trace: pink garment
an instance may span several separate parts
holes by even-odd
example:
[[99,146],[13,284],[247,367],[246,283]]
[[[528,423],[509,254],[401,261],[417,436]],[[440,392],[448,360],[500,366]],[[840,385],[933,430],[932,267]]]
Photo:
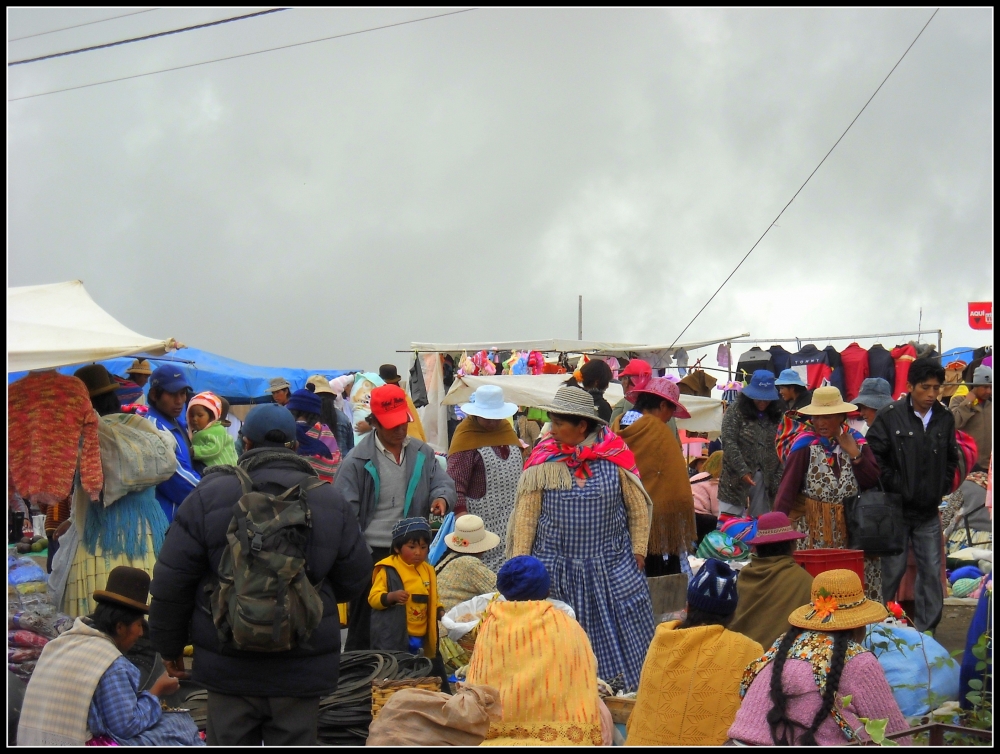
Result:
[[[852,695],[851,703],[843,710],[844,718],[855,731],[861,728],[860,737],[864,740],[870,740],[858,718],[888,719],[887,734],[906,730],[910,727],[898,706],[877,659],[868,651],[849,659],[844,668],[838,693],[842,696]],[[773,664],[769,663],[754,679],[728,732],[730,738],[752,745],[771,746],[773,742],[766,717],[772,706],[770,699],[770,686]],[[790,718],[808,727],[823,702],[810,665],[806,660],[788,659],[785,664],[782,678],[785,689],[789,695],[788,710]],[[815,738],[819,746],[845,745],[849,741],[830,715],[819,727]],[[906,746],[911,742],[909,737],[897,741]],[[803,731],[796,729],[796,743],[800,740]]]
[[694,505],[694,509],[696,513],[706,514],[718,517],[719,513],[718,492],[719,480],[714,478],[707,472],[702,472],[690,478]]

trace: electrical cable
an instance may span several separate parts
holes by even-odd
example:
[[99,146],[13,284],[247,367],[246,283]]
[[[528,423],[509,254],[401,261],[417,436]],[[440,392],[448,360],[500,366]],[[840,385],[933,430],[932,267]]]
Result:
[[196,67],[224,61],[247,57],[279,50],[287,49],[394,27],[401,26],[477,10],[479,8],[467,8],[460,10],[354,31],[313,40],[310,40],[252,52],[239,54],[196,63],[189,64],[92,83],[12,98],[6,101],[11,102],[23,100],[128,80],[139,78],[151,75]]
[[159,8],[151,8],[146,10],[138,11],[89,22],[38,33],[16,38],[10,39],[7,42],[13,42],[73,29],[131,16],[137,15],[161,9]]
[[26,59],[9,62],[8,67],[41,61],[71,55],[128,44],[210,27],[270,14],[291,9],[283,7],[243,15],[186,27],[103,44]]
[[893,67],[845,130],[785,206],[781,210],[773,221],[717,289],[674,340],[670,347],[672,348],[733,276],[784,213],[830,155],[864,111],[911,49],[941,8],[937,8]]

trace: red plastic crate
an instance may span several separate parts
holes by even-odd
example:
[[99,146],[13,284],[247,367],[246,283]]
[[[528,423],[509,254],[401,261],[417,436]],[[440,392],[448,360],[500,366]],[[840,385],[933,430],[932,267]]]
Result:
[[865,586],[864,565],[864,552],[860,550],[834,549],[812,549],[810,550],[797,550],[793,552],[794,559],[809,573],[814,577],[825,571],[840,569],[850,570],[856,573],[859,577],[863,586]]

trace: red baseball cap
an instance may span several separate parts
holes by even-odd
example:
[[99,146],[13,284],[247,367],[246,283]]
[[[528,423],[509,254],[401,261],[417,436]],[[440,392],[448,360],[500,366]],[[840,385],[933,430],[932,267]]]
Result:
[[380,425],[386,429],[391,429],[414,420],[409,411],[405,393],[397,384],[386,384],[372,390],[370,396],[370,405],[372,413],[378,421]]
[[649,376],[653,373],[650,365],[647,361],[640,359],[631,359],[623,371],[619,372],[619,377],[626,376]]

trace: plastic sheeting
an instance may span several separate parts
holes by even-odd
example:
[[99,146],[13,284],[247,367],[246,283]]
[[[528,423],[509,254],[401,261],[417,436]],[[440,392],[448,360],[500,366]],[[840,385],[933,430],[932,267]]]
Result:
[[[195,348],[182,348],[168,355],[160,357],[138,354],[142,358],[149,358],[154,369],[166,363],[176,366],[187,378],[195,392],[210,391],[236,405],[254,402],[267,402],[271,399],[267,390],[270,378],[283,377],[290,383],[292,390],[302,389],[310,375],[321,374],[329,380],[355,370],[313,370],[258,366],[245,363]],[[132,364],[133,356],[125,358],[116,358],[100,361],[112,374],[125,376],[125,369]],[[70,366],[59,368],[59,372],[71,375],[83,362],[77,362]],[[8,381],[12,382],[24,376],[26,372],[8,374]]]
[[79,364],[141,352],[162,354],[174,345],[172,339],[162,340],[141,335],[127,328],[95,303],[79,280],[55,284],[7,288],[8,372],[44,369],[73,364]]
[[[516,376],[471,376],[457,377],[443,402],[446,405],[456,405],[467,402],[472,393],[482,385],[495,385],[503,388],[505,400],[521,406],[536,407],[550,403],[559,387],[569,378],[567,374],[556,375]],[[677,419],[677,426],[689,432],[720,433],[723,413],[723,403],[720,399],[681,395],[679,400],[691,414],[691,419]],[[604,393],[605,399],[614,406],[623,396],[621,385],[613,382]]]

